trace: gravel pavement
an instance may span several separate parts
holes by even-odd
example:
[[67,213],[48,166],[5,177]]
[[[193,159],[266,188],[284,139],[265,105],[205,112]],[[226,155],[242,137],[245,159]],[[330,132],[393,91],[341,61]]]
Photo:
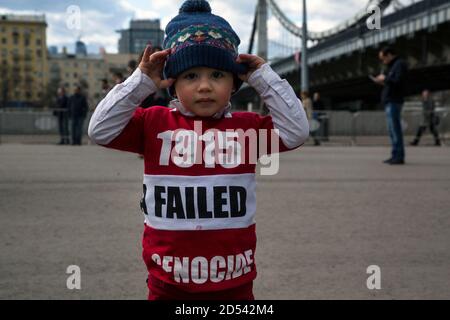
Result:
[[[315,147],[307,146],[281,156],[280,173],[274,176],[259,176],[257,191],[257,230],[258,242],[256,256],[258,275],[254,285],[255,298],[262,299],[450,299],[450,148],[419,147],[407,149],[407,165],[391,166],[380,163],[389,153],[389,146],[335,146]],[[13,144],[0,144],[0,299],[146,299],[146,269],[141,257],[141,234],[143,230],[143,219],[138,203],[141,196],[143,161],[133,154],[114,151],[91,145],[78,147],[37,144]],[[81,269],[81,290],[70,290],[66,288],[67,268],[75,264]],[[366,284],[370,264],[379,266],[381,273],[381,289],[369,290]]]

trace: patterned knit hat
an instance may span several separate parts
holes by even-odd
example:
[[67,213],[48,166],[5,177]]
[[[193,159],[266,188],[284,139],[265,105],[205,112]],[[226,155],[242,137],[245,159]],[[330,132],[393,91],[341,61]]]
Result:
[[[175,78],[183,72],[191,68],[201,66],[213,68],[233,73],[234,77],[234,83],[236,91],[241,87],[242,81],[236,76],[247,72],[247,64],[239,64],[235,61],[238,55],[238,47],[241,41],[228,22],[221,17],[211,13],[211,8],[208,2],[204,0],[188,0],[184,2],[179,11],[179,15],[173,18],[168,24],[165,31],[166,35],[163,45],[165,49],[171,48],[171,52],[166,62],[164,70],[164,74],[166,78]],[[168,90],[173,97],[174,90],[173,86]]]

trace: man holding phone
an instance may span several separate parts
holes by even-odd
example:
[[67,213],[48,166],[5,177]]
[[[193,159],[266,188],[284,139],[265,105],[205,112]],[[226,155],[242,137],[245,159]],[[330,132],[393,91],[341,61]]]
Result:
[[381,74],[376,77],[371,77],[374,82],[383,86],[381,97],[381,102],[385,109],[389,133],[391,141],[392,149],[391,157],[383,162],[392,165],[401,165],[405,163],[405,155],[402,129],[401,122],[401,112],[404,101],[404,92],[406,82],[407,66],[405,62],[397,56],[394,50],[390,47],[384,47],[379,52],[379,58],[383,64],[387,66],[386,72]]

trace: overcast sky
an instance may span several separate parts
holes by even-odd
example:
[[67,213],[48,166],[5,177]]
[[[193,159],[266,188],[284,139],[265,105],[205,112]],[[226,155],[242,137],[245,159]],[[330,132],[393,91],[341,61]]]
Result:
[[[116,30],[128,27],[130,19],[160,18],[163,30],[172,17],[176,15],[180,6],[184,0],[62,0],[55,1],[44,0],[0,0],[0,13],[33,14],[45,14],[48,25],[47,36],[47,45],[57,45],[60,51],[62,46],[66,46],[70,52],[74,50],[74,43],[79,36],[87,44],[89,53],[98,53],[100,47],[104,47],[109,53],[116,53],[119,36]],[[314,31],[324,31],[351,17],[358,11],[366,7],[368,0],[308,0],[308,8],[309,30]],[[209,0],[213,13],[221,16],[228,20],[241,39],[240,51],[245,52],[248,46],[255,7],[257,0]],[[298,25],[301,25],[301,0],[276,0],[279,6],[288,17]],[[68,16],[67,9],[73,5],[78,6],[81,12],[81,29],[71,29],[67,27]],[[270,16],[269,23],[269,38],[281,40],[285,35],[280,32],[280,26],[274,17]]]

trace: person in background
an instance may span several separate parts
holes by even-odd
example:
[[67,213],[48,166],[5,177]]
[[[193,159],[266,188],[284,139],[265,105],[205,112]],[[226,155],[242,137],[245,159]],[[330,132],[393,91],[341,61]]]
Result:
[[65,145],[70,143],[69,138],[69,129],[68,98],[65,89],[62,85],[57,91],[56,110],[52,113],[58,118],[58,124],[60,139],[59,145]]
[[[310,122],[313,120],[313,103],[309,96],[309,92],[303,91],[301,93],[301,98],[307,117]],[[310,131],[310,136],[313,138],[315,147],[320,145],[320,141],[318,139],[316,134],[317,128],[314,129]],[[311,122],[310,124],[310,129],[311,127]]]
[[113,75],[113,81],[115,85],[122,83],[125,80],[122,73],[120,72],[115,72]]
[[436,127],[439,122],[439,118],[435,112],[435,103],[433,99],[429,90],[427,89],[422,91],[422,98],[423,116],[422,123],[419,127],[417,131],[415,139],[409,144],[416,146],[419,144],[421,136],[426,129],[429,128],[434,137],[436,146],[440,146],[441,144],[438,131]]
[[320,94],[319,92],[315,92],[313,96],[313,107],[314,111],[318,111],[326,109],[325,108],[323,102],[321,99]]
[[74,95],[71,96],[69,100],[69,111],[72,124],[71,128],[72,130],[72,145],[81,145],[82,143],[83,126],[85,118],[86,118],[88,110],[88,104],[86,98],[82,93],[81,87],[77,85]]
[[383,87],[381,98],[381,102],[385,109],[387,119],[387,123],[392,146],[391,157],[383,162],[392,165],[403,165],[405,162],[405,153],[402,127],[401,124],[401,113],[404,99],[407,71],[407,65],[396,53],[392,47],[384,47],[379,52],[379,58],[383,64],[387,66],[387,70],[376,77],[372,78],[375,82]]
[[102,98],[104,98],[108,93],[111,88],[110,87],[107,79],[105,78],[103,79],[102,80],[102,87],[101,85],[102,91]]
[[131,76],[137,67],[137,63],[136,60],[131,60],[128,62],[127,69],[127,75],[130,76]]

